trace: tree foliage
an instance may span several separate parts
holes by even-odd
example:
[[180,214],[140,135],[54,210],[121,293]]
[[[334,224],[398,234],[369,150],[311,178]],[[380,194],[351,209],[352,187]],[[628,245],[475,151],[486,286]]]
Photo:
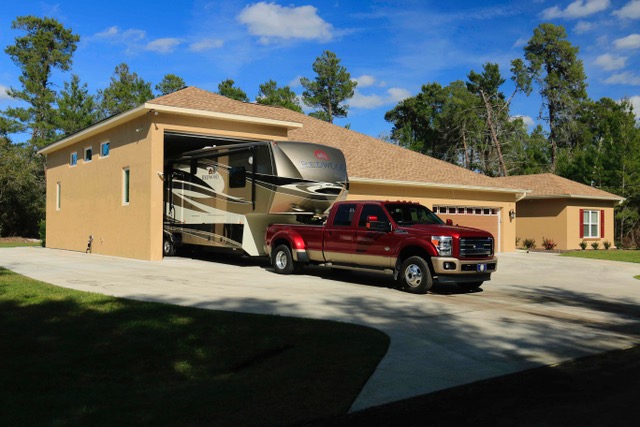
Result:
[[10,108],[4,113],[22,123],[23,130],[29,129],[31,134],[29,144],[33,147],[39,149],[55,139],[54,117],[53,104],[55,100],[55,93],[51,88],[51,75],[54,70],[68,71],[72,63],[72,55],[80,38],[54,19],[31,16],[23,16],[13,21],[12,29],[22,31],[26,34],[15,39],[15,43],[4,50],[21,71],[20,77],[21,89],[10,88],[7,93],[11,97],[25,102],[30,106]]
[[249,102],[247,95],[241,88],[235,86],[235,81],[231,79],[227,79],[218,84],[218,93],[223,96],[240,101],[245,102]]
[[353,97],[357,82],[351,80],[350,74],[345,67],[340,65],[340,60],[332,51],[324,51],[321,56],[316,59],[313,64],[313,69],[316,74],[314,81],[304,77],[300,79],[300,82],[305,89],[302,95],[303,101],[306,105],[318,109],[317,111],[310,114],[315,117],[333,123],[334,118],[347,117],[348,105],[344,104],[344,101]]
[[273,80],[269,80],[259,86],[259,91],[256,100],[257,103],[265,105],[270,105],[283,107],[298,112],[303,112],[301,107],[297,95],[291,90],[290,86],[278,87],[276,82]]
[[130,72],[128,65],[124,62],[115,67],[114,73],[111,78],[110,84],[106,89],[98,91],[98,96],[100,100],[100,113],[103,118],[112,116],[123,112],[141,105],[154,97],[151,87],[151,83],[146,82],[134,72]]
[[155,88],[159,95],[159,96],[166,95],[181,89],[185,87],[186,85],[185,81],[180,77],[174,74],[165,74],[161,82],[156,85]]
[[71,81],[64,83],[64,89],[57,96],[57,102],[58,109],[55,118],[55,123],[60,137],[64,137],[88,127],[98,120],[99,116],[98,107],[94,96],[89,93],[86,83],[81,84],[79,75],[73,75]]

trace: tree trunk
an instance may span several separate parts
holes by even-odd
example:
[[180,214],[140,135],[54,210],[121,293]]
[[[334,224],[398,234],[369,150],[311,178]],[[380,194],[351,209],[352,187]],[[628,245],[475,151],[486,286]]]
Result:
[[480,91],[485,107],[487,114],[487,125],[490,131],[491,139],[495,147],[497,152],[500,169],[502,176],[507,176],[507,171],[506,167],[502,153],[501,147],[493,121],[492,116],[492,107],[489,102],[484,91]]

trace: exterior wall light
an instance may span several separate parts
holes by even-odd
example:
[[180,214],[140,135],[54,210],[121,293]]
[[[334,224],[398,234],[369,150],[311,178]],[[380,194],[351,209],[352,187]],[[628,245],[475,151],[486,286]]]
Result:
[[512,208],[509,212],[509,217],[512,222],[516,217],[516,214],[514,210]]

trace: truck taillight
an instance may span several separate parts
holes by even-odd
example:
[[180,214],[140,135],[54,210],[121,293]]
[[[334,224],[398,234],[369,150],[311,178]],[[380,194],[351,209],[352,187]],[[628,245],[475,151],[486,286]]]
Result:
[[438,256],[452,256],[452,236],[432,236],[431,239],[432,244],[433,244],[438,252]]

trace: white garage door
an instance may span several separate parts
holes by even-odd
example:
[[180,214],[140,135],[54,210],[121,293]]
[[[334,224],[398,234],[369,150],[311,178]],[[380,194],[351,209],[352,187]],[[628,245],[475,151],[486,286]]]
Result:
[[496,245],[495,249],[496,253],[500,251],[500,225],[499,220],[500,208],[490,207],[443,205],[433,206],[433,211],[443,220],[451,219],[455,225],[471,227],[488,231],[494,236],[494,240]]

